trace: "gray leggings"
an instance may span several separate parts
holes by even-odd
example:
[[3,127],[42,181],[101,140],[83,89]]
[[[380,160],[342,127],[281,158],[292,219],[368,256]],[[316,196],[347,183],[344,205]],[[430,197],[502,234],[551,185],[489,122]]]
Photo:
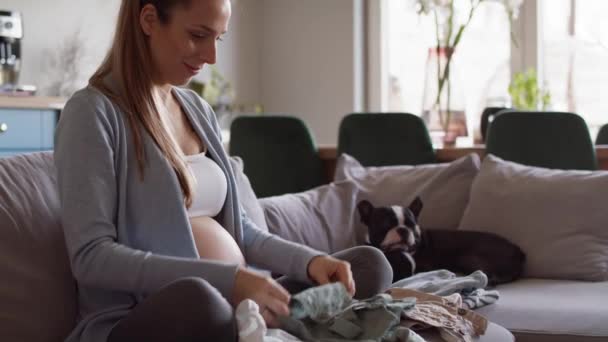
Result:
[[[226,341],[235,342],[238,338],[233,308],[217,289],[201,278],[189,277],[179,279],[167,285],[141,302],[123,319],[114,327],[108,338],[108,342],[136,341],[216,341],[221,342]],[[388,289],[393,279],[391,267],[382,252],[372,247],[360,246],[335,253],[331,256],[350,262],[356,288],[355,298],[367,298]],[[294,281],[285,276],[276,280],[291,293],[296,293],[307,288],[306,284]]]

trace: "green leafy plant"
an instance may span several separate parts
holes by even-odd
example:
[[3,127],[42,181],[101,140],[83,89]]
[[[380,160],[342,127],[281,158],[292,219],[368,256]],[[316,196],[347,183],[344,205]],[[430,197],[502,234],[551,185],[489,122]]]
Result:
[[193,90],[206,100],[214,109],[231,109],[233,105],[234,93],[231,83],[226,79],[215,65],[210,65],[211,77],[207,83],[203,83],[195,80],[191,80],[188,87]]
[[235,93],[234,88],[230,81],[225,77],[215,65],[210,65],[209,69],[211,73],[209,80],[205,83],[192,78],[187,87],[195,92],[209,103],[219,117],[226,114],[231,115],[235,113],[252,112],[257,114],[261,114],[265,111],[263,105],[258,103],[248,104],[239,103],[235,102]]
[[537,110],[539,109],[546,110],[549,106],[551,102],[551,96],[549,91],[545,89],[541,89],[538,85],[538,81],[536,71],[533,69],[529,69],[524,72],[516,73],[508,89],[510,95],[512,99],[513,108],[525,110]]

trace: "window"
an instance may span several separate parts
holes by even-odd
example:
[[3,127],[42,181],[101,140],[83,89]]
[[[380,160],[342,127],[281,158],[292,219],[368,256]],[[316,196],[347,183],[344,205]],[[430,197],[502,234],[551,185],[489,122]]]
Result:
[[541,65],[543,84],[550,90],[552,97],[552,110],[576,112],[585,118],[593,136],[602,124],[608,123],[608,102],[605,98],[608,94],[608,22],[602,19],[597,13],[608,13],[608,0],[541,0],[539,10],[540,38],[539,36],[540,56],[539,61]]
[[[508,100],[508,87],[511,71],[511,44],[509,19],[501,3],[485,2],[478,8],[473,19],[464,32],[463,37],[454,54],[452,73],[454,85],[460,88],[458,92],[463,98],[469,134],[473,131],[478,136],[480,114],[484,107],[492,105],[505,105]],[[387,109],[391,111],[402,111],[422,115],[425,84],[426,64],[430,48],[436,45],[434,20],[432,16],[418,15],[412,1],[396,0],[387,0],[386,7],[386,43],[388,84],[386,88],[388,98]],[[470,0],[455,0],[456,12],[467,15],[470,8]]]
[[[586,120],[593,138],[601,125],[608,123],[608,103],[605,99],[608,92],[608,21],[599,18],[597,13],[608,13],[608,0],[525,0],[515,29],[519,48],[512,50],[509,21],[501,3],[488,1],[481,4],[455,52],[453,73],[463,98],[469,132],[478,138],[479,116],[485,106],[510,105],[510,98],[507,91],[512,73],[534,68],[538,71],[540,86],[549,90],[552,98],[550,110],[576,112]],[[381,0],[383,14],[378,21],[382,22],[382,34],[378,36],[381,54],[380,58],[371,57],[371,66],[381,71],[379,76],[371,74],[371,85],[383,90],[378,98],[372,90],[370,102],[373,109],[385,111],[403,111],[422,115],[425,84],[426,62],[429,55],[429,48],[435,46],[435,30],[433,16],[417,15],[413,0]],[[470,0],[454,0],[457,11],[467,13]]]

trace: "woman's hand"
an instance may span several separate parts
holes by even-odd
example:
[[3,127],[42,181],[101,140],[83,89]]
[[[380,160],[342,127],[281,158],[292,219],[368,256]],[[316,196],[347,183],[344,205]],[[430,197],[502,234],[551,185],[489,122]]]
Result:
[[314,257],[309,263],[307,271],[310,278],[319,284],[322,285],[332,282],[341,282],[345,287],[350,295],[354,296],[356,290],[355,285],[350,267],[350,263],[325,255]]
[[289,306],[290,294],[272,278],[244,268],[241,268],[237,271],[233,293],[233,306],[235,307],[242,301],[246,299],[250,299],[257,303],[260,309],[260,312],[268,327],[273,328],[278,327],[277,316],[289,316]]

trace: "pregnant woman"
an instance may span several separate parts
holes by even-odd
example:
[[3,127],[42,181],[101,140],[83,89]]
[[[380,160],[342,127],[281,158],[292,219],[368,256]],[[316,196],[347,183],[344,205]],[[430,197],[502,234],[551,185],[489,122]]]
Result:
[[[61,206],[61,218],[73,274],[77,282],[79,301],[78,323],[66,341],[106,342],[127,341],[237,341],[234,307],[244,299],[252,299],[257,303],[267,324],[275,326],[277,317],[288,314],[289,293],[317,284],[339,281],[357,298],[365,298],[388,288],[393,275],[390,266],[380,251],[366,247],[359,247],[328,255],[259,230],[242,210],[236,188],[234,172],[222,147],[218,123],[211,107],[194,93],[177,87],[185,84],[207,64],[215,64],[217,43],[228,29],[231,7],[230,0],[122,0],[113,43],[106,58],[85,87],[74,94],[63,109],[55,136],[55,157]],[[252,270],[249,265],[285,275],[277,280]]]

